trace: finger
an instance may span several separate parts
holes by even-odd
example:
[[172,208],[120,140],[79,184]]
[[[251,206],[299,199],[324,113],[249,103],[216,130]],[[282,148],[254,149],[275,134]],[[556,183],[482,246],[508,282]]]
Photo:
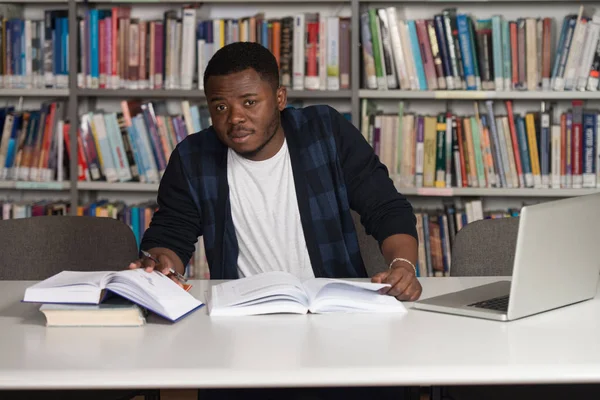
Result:
[[412,279],[405,270],[399,270],[397,276],[397,280],[393,283],[391,282],[389,283],[393,285],[387,293],[387,294],[393,296],[398,296],[404,293],[407,288],[411,285]]
[[142,260],[142,265],[146,272],[152,272],[154,269],[156,265],[156,263],[152,260],[148,258],[144,257]]
[[372,277],[372,282],[375,283],[380,283],[389,275],[390,271],[386,271],[378,273]]
[[[377,274],[373,276],[372,281],[374,283],[383,283],[387,278],[391,271],[385,271]],[[380,289],[379,288],[379,293],[382,294],[386,294],[389,289],[389,287],[385,287]]]
[[159,255],[158,258],[159,264],[157,268],[161,273],[168,276],[170,273],[170,268],[173,268],[172,264],[169,258],[165,255]]
[[401,274],[397,271],[393,269],[389,270],[386,276],[382,281],[381,283],[388,284],[389,286],[383,288],[378,291],[382,294],[389,294],[389,293],[401,278]]
[[139,259],[135,261],[130,263],[128,267],[130,268],[128,269],[136,269],[141,267],[142,263],[143,262]]
[[399,294],[396,298],[401,301],[415,301],[418,297],[420,295],[421,287],[419,283],[416,279],[412,279],[411,283],[409,285],[403,292]]

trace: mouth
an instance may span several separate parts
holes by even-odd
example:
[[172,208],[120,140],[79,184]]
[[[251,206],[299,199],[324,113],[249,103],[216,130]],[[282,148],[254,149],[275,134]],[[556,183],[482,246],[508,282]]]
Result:
[[234,143],[244,143],[249,139],[252,134],[251,132],[238,132],[237,134],[229,136]]

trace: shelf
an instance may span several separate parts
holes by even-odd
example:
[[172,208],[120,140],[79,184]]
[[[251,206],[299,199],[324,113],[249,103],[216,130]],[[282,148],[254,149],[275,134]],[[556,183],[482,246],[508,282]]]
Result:
[[352,91],[350,90],[326,91],[328,90],[306,91],[297,91],[287,89],[287,97],[294,99],[350,99],[352,95]]
[[439,197],[456,197],[463,196],[467,197],[471,196],[478,197],[521,197],[525,198],[529,197],[533,198],[556,197],[572,197],[600,193],[600,188],[580,189],[544,189],[522,188],[511,189],[507,188],[403,188],[397,186],[397,190],[402,194],[406,196]]
[[48,89],[44,88],[42,89],[0,89],[0,97],[69,97],[69,89]]
[[7,4],[61,4],[66,5],[68,4],[68,0],[10,0]]
[[40,182],[18,181],[0,181],[0,189],[25,190],[50,190],[61,191],[70,189],[70,182]]
[[[453,3],[469,3],[480,4],[478,3],[493,4],[499,3],[501,4],[520,3],[524,3],[523,0],[357,0],[361,3],[409,3],[407,4],[416,3],[420,4]],[[532,3],[566,3],[568,0],[528,0],[525,4]],[[597,3],[597,0],[580,0],[576,3]]]
[[[195,89],[189,90],[175,89],[171,90],[161,89],[91,89],[76,89],[76,94],[80,97],[128,98],[165,99],[205,99],[205,95],[203,90]],[[289,99],[320,99],[345,98],[350,99],[351,95],[351,90],[328,91],[302,91],[288,90],[287,94]]]
[[76,93],[78,97],[92,97],[115,98],[136,98],[159,99],[204,99],[205,97],[204,92],[197,89],[193,90],[189,90],[141,89],[138,90],[134,89],[76,89]]
[[[285,3],[294,4],[298,4],[300,3],[295,1],[275,0],[199,0],[169,0],[168,4],[234,4],[238,3],[251,4],[259,4],[263,3],[270,4],[280,4]],[[83,3],[100,4],[104,3],[108,4],[112,3],[135,4],[150,4],[165,3],[157,0],[80,0],[76,0],[77,3]],[[352,0],[303,0],[302,3],[321,3],[325,4],[334,3],[345,3],[350,4]]]
[[153,184],[133,182],[120,182],[116,183],[100,182],[78,182],[77,186],[79,190],[98,191],[112,191],[135,192],[158,192],[159,184]]
[[[498,188],[404,188],[397,186],[399,192],[404,195],[409,196],[432,197],[458,197],[462,196],[467,197],[521,197],[525,198],[530,197],[571,197],[596,193],[600,193],[600,188],[582,189],[544,189],[522,188],[510,189]],[[159,184],[148,184],[132,182],[115,183],[101,182],[78,182],[78,189],[90,191],[111,191],[134,192],[157,192]]]
[[571,100],[575,99],[584,100],[600,100],[600,91],[593,92],[589,91],[482,91],[467,91],[463,90],[447,91],[419,91],[397,90],[370,90],[360,89],[358,97],[368,99],[387,99],[408,100],[413,99],[417,100],[421,99],[426,100],[537,100],[541,101],[558,100]]

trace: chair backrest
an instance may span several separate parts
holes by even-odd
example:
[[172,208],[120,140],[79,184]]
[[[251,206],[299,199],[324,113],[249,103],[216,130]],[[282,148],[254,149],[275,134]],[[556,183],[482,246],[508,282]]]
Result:
[[42,280],[63,270],[96,271],[126,269],[129,263],[138,257],[137,244],[132,230],[123,222],[109,218],[78,216],[39,216],[29,218],[0,221],[0,280]]
[[380,249],[379,244],[372,236],[367,234],[360,220],[360,215],[353,211],[351,212],[354,222],[355,228],[357,233],[359,245],[364,264],[369,277],[371,277],[379,272],[387,270],[387,266]]
[[519,222],[519,217],[511,217],[509,218],[487,219],[475,221],[464,226],[456,235],[451,252],[451,261],[450,276],[511,276],[512,274]]

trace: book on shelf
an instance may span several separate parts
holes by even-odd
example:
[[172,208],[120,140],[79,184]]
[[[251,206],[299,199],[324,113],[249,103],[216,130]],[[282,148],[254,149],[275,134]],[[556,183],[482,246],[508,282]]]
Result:
[[46,319],[46,326],[50,327],[83,326],[101,326],[105,327],[110,326],[141,326],[146,324],[146,317],[148,313],[146,309],[119,296],[110,296],[106,300],[99,304],[63,304],[49,303],[43,304],[40,308]]
[[338,279],[314,278],[301,281],[292,274],[282,271],[271,271],[235,280],[212,286],[207,303],[210,316],[240,316],[281,313],[301,314],[312,313],[322,314],[326,313],[375,312],[399,313],[407,311],[402,303],[392,296],[380,294],[378,290],[390,285],[376,283]]
[[39,109],[24,109],[19,105],[10,105],[0,108],[0,181],[62,182],[69,178],[69,147],[70,139],[69,135],[70,123],[67,117],[66,102],[44,102]]
[[149,273],[142,269],[130,269],[132,270],[87,272],[79,271],[63,271],[50,277],[27,288],[24,293],[23,302],[58,304],[102,304],[108,297],[109,292],[124,298],[170,321],[174,322],[185,316],[204,305],[204,304],[163,274],[155,271]]
[[0,88],[17,89],[68,88],[68,39],[69,35],[68,20],[68,13],[67,9],[44,10],[42,19],[26,18],[23,4],[0,4],[0,32],[0,47],[2,56],[0,58]]
[[117,6],[104,9],[89,8],[78,19],[78,87],[96,89],[203,89],[203,76],[207,63],[216,51],[228,44],[235,42],[256,42],[269,49],[275,57],[280,68],[281,85],[298,90],[331,90],[350,89],[350,17],[325,16],[317,12],[299,13],[282,17],[267,17],[264,13],[238,18],[209,18],[194,6],[164,11],[162,18],[144,19],[132,17],[131,6]]
[[[123,100],[120,111],[107,113],[99,110],[82,115],[78,132],[78,181],[105,181],[110,183],[123,182],[159,183],[168,163],[172,152],[178,144],[188,136],[211,126],[212,122],[206,105],[191,104],[188,100],[181,101],[181,113],[168,115],[166,102],[127,101]],[[288,107],[301,106],[300,102],[291,102]],[[350,119],[350,113],[342,113],[346,118]]]
[[539,110],[527,111],[521,114],[515,112],[512,101],[504,101],[506,112],[498,112],[493,101],[489,100],[482,103],[474,102],[473,114],[461,115],[451,112],[440,113],[436,115],[415,113],[406,111],[402,101],[397,114],[385,114],[364,104],[367,111],[363,113],[361,131],[392,174],[397,176],[400,191],[404,188],[516,188],[551,189],[575,189],[600,187],[600,149],[598,137],[600,133],[600,110],[585,105],[579,100],[572,100],[570,109],[559,114],[546,102],[542,102]]
[[206,106],[191,105],[187,100],[181,102],[182,113],[175,115],[168,115],[165,102],[122,101],[120,111],[107,113],[100,110],[81,115],[78,131],[78,181],[86,181],[127,182],[158,183],[167,165],[172,152],[179,142],[189,135],[211,126],[211,120]]
[[68,215],[70,211],[70,202],[62,200],[49,201],[51,200],[22,201],[0,200],[0,220],[4,220],[24,218],[47,215]]
[[459,11],[456,7],[445,8],[429,18],[409,19],[399,18],[400,12],[394,7],[372,8],[362,11],[360,17],[363,72],[363,88],[370,89],[434,90],[543,91],[597,91],[600,77],[600,17],[582,5],[565,15],[562,21],[543,16],[529,17],[525,16],[512,19],[496,14],[486,18]]

